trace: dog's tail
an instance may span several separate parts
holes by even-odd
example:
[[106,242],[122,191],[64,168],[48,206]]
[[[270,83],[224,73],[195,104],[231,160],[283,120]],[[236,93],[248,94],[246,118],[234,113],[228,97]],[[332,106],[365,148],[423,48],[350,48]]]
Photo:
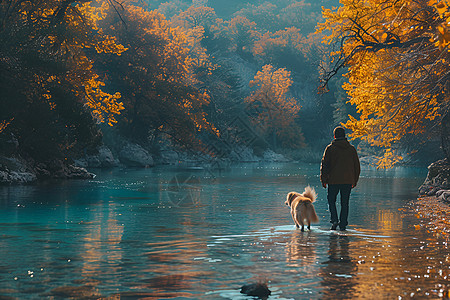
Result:
[[314,188],[313,188],[308,185],[305,189],[304,194],[303,192],[303,196],[309,198],[313,203],[316,200],[317,196],[317,194]]
[[309,217],[312,223],[317,223],[319,222],[319,218],[316,213],[314,206],[311,204],[310,203],[311,209],[307,212],[309,213]]

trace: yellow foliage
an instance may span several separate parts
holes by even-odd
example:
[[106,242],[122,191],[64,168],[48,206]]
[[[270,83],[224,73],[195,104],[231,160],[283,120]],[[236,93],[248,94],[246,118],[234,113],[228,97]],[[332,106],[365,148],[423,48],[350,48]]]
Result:
[[[214,68],[205,49],[200,43],[204,37],[205,27],[213,21],[215,14],[211,8],[201,7],[192,7],[169,21],[158,10],[149,11],[137,6],[131,1],[125,0],[122,4],[121,16],[124,22],[114,17],[116,13],[113,7],[109,7],[108,15],[101,23],[104,31],[111,35],[115,35],[115,43],[123,43],[128,49],[118,61],[127,61],[128,67],[121,68],[126,64],[119,63],[120,76],[113,79],[125,88],[122,90],[123,100],[128,109],[125,113],[126,119],[135,117],[157,130],[176,131],[183,133],[191,129],[185,128],[176,128],[178,123],[193,125],[196,130],[209,130],[217,133],[217,129],[207,121],[203,107],[209,104],[210,96],[205,92],[197,90],[199,83],[196,73],[199,69],[207,74]],[[102,95],[94,93],[97,86],[91,84],[95,88],[88,90],[90,95],[101,97]],[[159,126],[160,122],[165,123],[171,120],[172,126]],[[110,68],[107,64],[116,61],[112,59],[107,61],[103,68]],[[118,105],[114,111],[119,112],[122,107]],[[96,108],[93,101],[92,107]],[[103,110],[97,109],[97,113]],[[108,100],[114,101],[113,97]]]
[[99,122],[103,122],[107,121],[110,126],[117,122],[113,115],[120,114],[120,111],[124,109],[122,102],[118,102],[121,96],[118,92],[113,95],[103,92],[100,87],[105,85],[104,83],[98,80],[98,75],[97,75],[87,80],[84,84],[86,97],[87,101],[86,104],[91,110],[93,115]]
[[260,127],[264,128],[265,133],[279,131],[277,135],[292,138],[292,132],[301,132],[298,130],[293,130],[294,122],[300,108],[295,99],[287,96],[289,89],[293,82],[290,76],[290,72],[283,68],[275,69],[271,64],[263,66],[261,71],[258,71],[253,80],[249,83],[251,87],[257,86],[258,88],[253,94],[245,99],[245,102],[248,103],[249,107],[257,112],[254,120]]
[[53,58],[67,68],[67,73],[49,74],[44,77],[35,76],[35,84],[42,89],[42,99],[50,105],[51,109],[55,109],[57,99],[53,99],[49,86],[58,83],[69,83],[74,94],[78,97],[78,101],[85,103],[92,111],[93,116],[100,122],[106,121],[110,124],[115,122],[114,116],[120,113],[123,108],[122,103],[118,102],[121,93],[110,94],[102,91],[103,82],[98,81],[98,76],[93,69],[93,63],[87,55],[87,49],[92,48],[98,53],[104,53],[120,55],[128,49],[116,42],[116,37],[105,35],[97,23],[104,18],[109,5],[105,0],[99,5],[94,6],[93,1],[72,2],[56,0],[35,2],[31,1],[20,1],[15,21],[18,25],[27,24],[29,32],[28,40],[39,40],[40,50],[40,56]]
[[[447,105],[449,100],[446,75],[450,71],[448,47],[450,40],[450,31],[446,19],[450,16],[447,1],[414,2],[406,0],[390,0],[386,1],[370,0],[341,0],[342,6],[333,10],[323,9],[324,22],[319,24],[316,32],[324,34],[323,43],[328,44],[343,42],[341,48],[333,54],[337,61],[344,61],[344,67],[348,67],[347,72],[348,82],[343,85],[349,96],[349,103],[355,105],[359,114],[358,118],[350,116],[345,126],[352,131],[351,137],[364,140],[375,146],[384,147],[386,152],[377,165],[381,167],[390,167],[401,159],[394,151],[398,142],[407,135],[420,133],[424,131],[425,122],[439,119],[441,109]],[[437,14],[429,7],[433,6]]]

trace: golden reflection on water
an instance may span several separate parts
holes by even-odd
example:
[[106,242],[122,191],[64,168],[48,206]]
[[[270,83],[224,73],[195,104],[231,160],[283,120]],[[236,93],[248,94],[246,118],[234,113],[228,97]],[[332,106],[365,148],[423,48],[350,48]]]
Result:
[[393,231],[401,230],[403,226],[402,218],[401,217],[399,213],[396,213],[390,210],[384,209],[385,210],[380,210],[377,212],[378,230],[381,234],[386,233],[388,234]]
[[[118,215],[115,203],[110,202],[106,203],[100,203],[90,208],[89,213],[89,220],[96,220],[88,226],[88,230],[86,234],[83,238],[83,242],[82,246],[84,250],[80,252],[80,257],[83,261],[81,274],[85,278],[95,278],[105,271],[101,264],[109,263],[109,272],[113,272],[117,273],[119,270],[118,264],[121,260],[123,255],[120,242],[121,243],[124,230],[124,225],[119,223],[117,219]],[[104,250],[108,247],[108,251]]]
[[[448,252],[442,252],[443,241],[429,236],[423,231],[411,236],[411,232],[416,233],[411,227],[411,216],[402,215],[399,211],[379,210],[377,216],[376,230],[350,230],[346,232],[332,231],[325,231],[326,235],[314,231],[302,233],[298,230],[294,230],[286,236],[285,254],[286,258],[287,273],[291,274],[300,273],[309,269],[309,273],[314,272],[314,266],[318,264],[318,278],[321,287],[319,293],[321,299],[351,299],[355,298],[376,299],[393,299],[398,297],[409,298],[437,298],[448,297],[450,288],[449,279],[450,262]],[[305,288],[306,284],[298,284],[298,288]],[[297,297],[304,297],[305,293],[299,293]]]
[[290,240],[286,244],[286,262],[289,267],[299,268],[305,268],[314,263],[317,259],[316,249],[317,237],[310,232],[312,231],[302,232],[296,229],[292,234]]

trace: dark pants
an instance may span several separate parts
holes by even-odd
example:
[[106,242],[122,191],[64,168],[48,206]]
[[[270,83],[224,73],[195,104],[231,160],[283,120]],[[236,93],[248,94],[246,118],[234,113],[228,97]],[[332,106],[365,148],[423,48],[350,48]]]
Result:
[[[330,222],[335,224],[339,223],[340,228],[345,228],[348,224],[349,201],[352,185],[350,184],[328,184],[328,190],[327,197],[329,208],[331,215],[331,220]],[[338,220],[338,216],[336,206],[336,201],[338,193],[340,193],[341,205],[340,217]]]

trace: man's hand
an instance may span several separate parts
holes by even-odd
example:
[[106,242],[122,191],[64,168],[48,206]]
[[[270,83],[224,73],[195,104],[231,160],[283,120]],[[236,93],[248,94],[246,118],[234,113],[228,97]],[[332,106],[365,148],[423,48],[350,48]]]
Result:
[[326,183],[322,183],[322,186],[325,188],[327,188],[327,184]]

